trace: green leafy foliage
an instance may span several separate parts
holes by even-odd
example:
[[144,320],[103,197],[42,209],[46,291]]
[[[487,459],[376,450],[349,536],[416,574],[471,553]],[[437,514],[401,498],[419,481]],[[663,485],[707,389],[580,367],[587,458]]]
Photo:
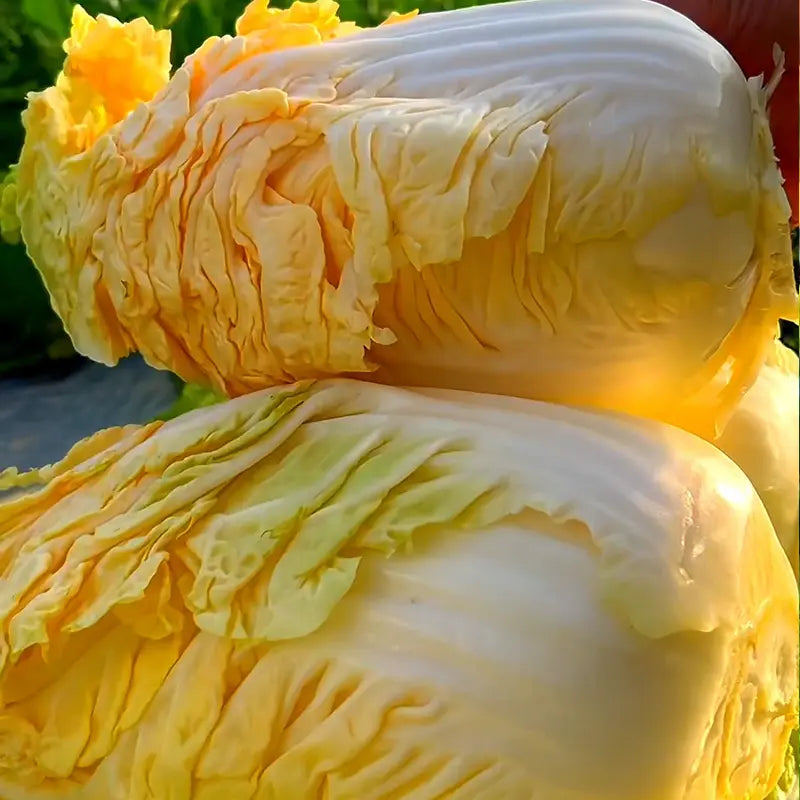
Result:
[[223,401],[225,397],[205,387],[194,384],[184,384],[176,400],[168,410],[157,418],[164,421],[176,418],[191,410],[211,406]]

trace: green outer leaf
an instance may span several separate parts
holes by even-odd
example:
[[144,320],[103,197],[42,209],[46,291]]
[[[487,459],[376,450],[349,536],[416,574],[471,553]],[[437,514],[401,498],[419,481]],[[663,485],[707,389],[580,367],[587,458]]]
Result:
[[225,400],[224,396],[204,387],[193,384],[184,384],[180,394],[172,406],[156,419],[165,421],[176,418],[189,411],[199,408],[212,406]]

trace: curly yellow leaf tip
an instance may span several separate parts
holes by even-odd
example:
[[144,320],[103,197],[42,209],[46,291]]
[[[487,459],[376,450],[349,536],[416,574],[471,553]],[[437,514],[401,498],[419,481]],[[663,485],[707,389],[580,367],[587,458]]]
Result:
[[403,13],[395,11],[390,12],[387,18],[380,24],[383,26],[406,22],[418,16],[419,12],[418,8],[411,11]]
[[157,31],[143,17],[123,24],[113,17],[101,14],[95,19],[79,5],[75,5],[70,36],[63,45],[66,57],[62,73],[55,84],[66,100],[73,123],[84,129],[83,147],[88,147],[107,129],[125,117],[139,104],[150,100],[168,83],[171,67],[170,58],[171,34],[167,31]]
[[315,0],[311,2],[295,2],[287,9],[269,8],[269,0],[252,0],[236,23],[235,32],[240,36],[274,32],[278,30],[285,32],[286,26],[297,27],[297,33],[305,33],[309,38],[308,44],[330,40],[358,30],[358,26],[351,22],[342,22],[337,15],[339,4],[333,0]]

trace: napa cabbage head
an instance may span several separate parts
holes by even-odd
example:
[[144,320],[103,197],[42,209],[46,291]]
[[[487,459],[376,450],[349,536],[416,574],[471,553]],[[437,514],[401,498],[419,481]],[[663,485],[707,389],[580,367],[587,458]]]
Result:
[[681,424],[712,436],[764,363],[779,318],[798,314],[788,231],[789,207],[775,160],[761,82],[745,79],[730,54],[686,18],[655,3],[624,0],[538,0],[391,18],[388,25],[362,30],[339,19],[335,2],[323,0],[276,9],[256,0],[244,9],[235,36],[210,39],[173,71],[169,62],[169,34],[138,20],[125,24],[76,9],[62,73],[52,87],[30,96],[17,183],[20,232],[79,351],[108,365],[137,350],[151,363],[230,396],[298,379],[367,374],[385,383],[450,387],[613,409]]
[[0,504],[0,730],[0,789],[9,796],[67,798],[80,780],[82,800],[139,800],[213,793],[222,785],[231,800],[252,798],[254,774],[264,796],[308,800],[324,785],[330,798],[375,797],[389,787],[403,799],[425,786],[432,793],[522,800],[538,794],[552,800],[734,800],[764,798],[779,785],[798,708],[798,594],[794,576],[756,492],[738,467],[709,443],[661,423],[507,398],[439,390],[406,390],[332,379],[257,392],[160,422],[106,431],[78,444],[62,462],[22,476],[5,473],[6,485],[26,483],[29,492]]

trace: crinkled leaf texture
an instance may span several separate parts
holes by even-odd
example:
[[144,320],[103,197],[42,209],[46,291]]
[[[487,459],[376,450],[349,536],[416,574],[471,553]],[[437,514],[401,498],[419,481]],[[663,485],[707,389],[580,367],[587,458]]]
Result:
[[[797,409],[800,402],[800,378],[797,355],[776,339],[755,382],[736,406],[722,432],[711,437],[711,441],[735,462],[749,478],[764,504],[781,543],[797,576],[798,570],[800,487],[800,440]],[[222,401],[220,396],[199,386],[188,385],[169,416]]]
[[77,14],[63,73],[54,87],[31,96],[17,183],[22,235],[80,352],[108,364],[137,349],[150,363],[233,395],[291,380],[375,371],[381,382],[466,389],[615,409],[675,422],[710,435],[753,381],[781,316],[797,317],[788,228],[789,208],[772,148],[763,90],[757,78],[747,82],[728,52],[684,17],[656,4],[626,0],[536,0],[389,20],[395,24],[364,31],[339,21],[331,0],[273,10],[255,0],[239,21],[237,37],[211,38],[169,77],[168,40],[139,21],[126,24]]
[[699,438],[659,423],[519,400],[437,390],[411,391],[337,379],[261,391],[162,423],[106,431],[78,444],[63,462],[22,477],[7,471],[2,484],[45,484],[0,506],[0,795],[9,800],[217,800],[395,800],[472,799],[546,800],[762,800],[777,785],[797,711],[798,585],[750,482],[728,458]]

